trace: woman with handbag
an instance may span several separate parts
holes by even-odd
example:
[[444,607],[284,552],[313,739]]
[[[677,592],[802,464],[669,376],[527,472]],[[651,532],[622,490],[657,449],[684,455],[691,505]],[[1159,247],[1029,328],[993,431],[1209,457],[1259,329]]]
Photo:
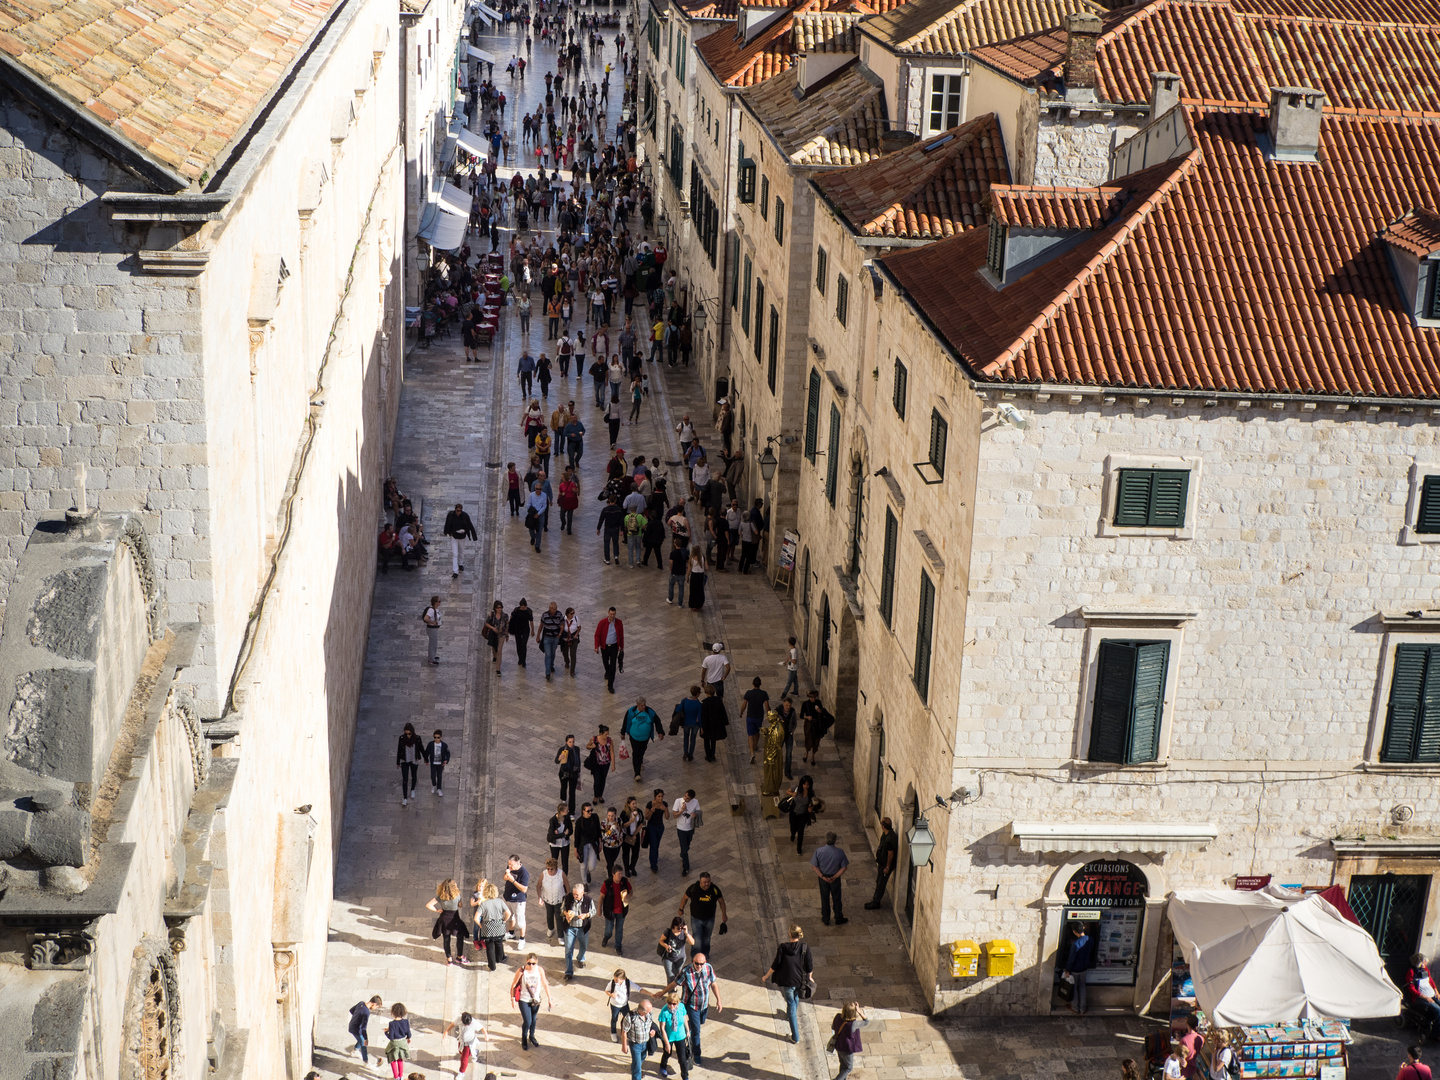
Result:
[[508,617],[500,600],[496,600],[482,630],[482,634],[491,648],[494,665],[494,672],[498,678],[501,673],[501,663],[504,642],[508,636],[509,628]]
[[[426,908],[437,915],[432,931],[432,937],[442,937],[447,964],[454,963],[465,965],[464,944],[470,934],[459,912],[459,888],[454,879],[446,879],[437,886],[436,896],[426,903]],[[451,958],[451,941],[454,937],[457,954],[455,958]]]
[[601,835],[601,848],[606,864],[606,879],[610,877],[622,852],[623,844],[623,832],[617,812],[613,806],[606,811],[606,819],[602,822]]
[[635,797],[631,796],[627,798],[619,816],[622,835],[622,853],[624,869],[627,876],[635,874],[637,870],[641,842],[644,832],[644,816]]
[[855,1056],[863,1049],[859,1030],[869,1024],[864,1011],[857,1002],[852,1001],[845,1004],[832,1020],[832,1036],[827,1044],[827,1049],[836,1053],[839,1059],[839,1071],[834,1080],[844,1080],[852,1071]]
[[543,994],[544,1004],[554,1010],[547,979],[536,954],[530,953],[525,962],[516,972],[511,984],[511,995],[522,1015],[521,1040],[523,1051],[540,1045],[535,1036],[536,1021],[541,1008],[541,995]]
[[663,789],[655,789],[652,799],[645,812],[645,825],[642,842],[649,850],[649,860],[652,873],[658,873],[659,850],[665,827],[665,823],[672,815]]
[[562,914],[563,901],[570,888],[567,875],[561,868],[557,858],[553,857],[547,860],[539,884],[539,894],[546,911],[548,941],[553,943],[563,932],[565,926]]
[[789,941],[779,944],[770,967],[761,978],[761,982],[770,981],[779,989],[786,1003],[792,1043],[798,1043],[798,1002],[801,996],[810,997],[813,993],[815,982],[813,974],[813,957],[800,926],[792,925]]
[[504,942],[509,913],[496,884],[481,880],[472,899],[474,925],[474,943],[478,951],[483,949],[489,970],[495,971],[498,963],[505,961]]
[[566,667],[573,679],[575,675],[578,646],[580,638],[581,623],[575,615],[574,607],[567,607],[565,613],[565,620],[560,639],[560,650]]
[[597,732],[586,744],[587,754],[584,765],[592,773],[593,799],[597,807],[603,803],[605,787],[613,762],[614,745],[609,735],[609,728],[605,725],[599,725]]
[[675,982],[686,965],[686,947],[694,948],[695,940],[689,931],[684,919],[678,916],[673,918],[670,927],[661,934],[656,952],[665,969],[667,985]]
[[805,830],[815,819],[815,800],[812,776],[804,774],[794,788],[790,789],[781,801],[779,808],[788,813],[791,839],[796,843],[797,854],[803,854],[803,845]]

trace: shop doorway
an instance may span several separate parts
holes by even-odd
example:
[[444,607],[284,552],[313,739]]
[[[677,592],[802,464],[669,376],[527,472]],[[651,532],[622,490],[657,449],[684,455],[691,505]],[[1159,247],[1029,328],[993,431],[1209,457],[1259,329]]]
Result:
[[1400,875],[1388,873],[1381,875],[1357,875],[1350,879],[1347,899],[1359,922],[1373,938],[1388,972],[1397,985],[1406,985],[1410,958],[1419,948],[1431,878],[1425,875]]
[[1089,986],[1136,986],[1148,884],[1147,876],[1140,867],[1121,859],[1095,859],[1076,870],[1066,884],[1061,934],[1053,978],[1057,985],[1067,964],[1075,928],[1083,926],[1094,942],[1094,966],[1089,970],[1086,981]]
[[[907,881],[904,908],[906,930],[913,932],[916,904],[916,896],[919,869],[907,847]],[[905,797],[906,817],[902,834],[908,836],[919,815],[916,793],[913,788],[908,788]]]

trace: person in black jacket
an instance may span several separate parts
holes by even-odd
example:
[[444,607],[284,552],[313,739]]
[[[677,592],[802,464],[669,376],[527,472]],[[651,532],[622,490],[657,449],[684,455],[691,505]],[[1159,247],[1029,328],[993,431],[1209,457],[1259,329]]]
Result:
[[556,806],[556,812],[549,820],[546,837],[552,856],[559,861],[562,872],[568,874],[569,852],[573,835],[573,819],[570,808],[564,801]]
[[716,695],[712,684],[706,683],[704,687],[704,697],[701,703],[701,737],[703,741],[706,762],[716,762],[716,744],[726,738],[728,723],[728,713],[723,699]]
[[408,806],[408,802],[414,791],[418,777],[418,764],[424,756],[424,746],[416,734],[412,723],[406,723],[398,742],[397,753],[397,766],[402,772],[402,806]]
[[528,607],[526,599],[522,597],[517,606],[510,614],[508,628],[516,648],[517,660],[520,667],[526,667],[527,648],[533,633],[534,611]]
[[460,544],[462,540],[468,539],[472,541],[478,539],[472,520],[463,509],[463,504],[457,502],[454,509],[447,514],[443,528],[444,535],[450,538],[452,557],[452,579],[457,577],[464,567],[460,560]]
[[[567,802],[570,813],[574,813],[581,772],[581,754],[574,735],[570,734],[565,737],[564,743],[557,752],[554,762],[559,766],[560,798]],[[568,863],[565,868],[568,873]]]
[[592,874],[599,861],[601,846],[602,822],[595,812],[592,803],[587,802],[582,805],[580,816],[574,822],[574,846],[584,874],[584,880],[587,885],[592,884]]
[[786,1000],[792,1043],[798,1043],[798,1002],[803,989],[814,986],[813,958],[807,943],[803,939],[803,929],[795,924],[790,931],[790,941],[779,944],[769,969],[762,977],[762,981],[771,981],[780,991]]
[[426,745],[424,751],[425,760],[429,763],[432,782],[432,794],[443,797],[443,770],[445,765],[449,763],[451,755],[448,745],[442,740],[442,730],[436,729],[433,734],[432,742]]
[[597,520],[597,535],[604,531],[603,544],[604,561],[608,566],[611,561],[611,552],[613,548],[615,562],[618,566],[620,555],[620,532],[624,517],[624,512],[615,495],[610,495]]

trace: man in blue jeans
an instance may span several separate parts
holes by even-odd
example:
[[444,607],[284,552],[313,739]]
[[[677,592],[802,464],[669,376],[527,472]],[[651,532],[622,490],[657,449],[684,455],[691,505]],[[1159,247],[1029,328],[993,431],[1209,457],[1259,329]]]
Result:
[[630,1055],[632,1080],[642,1080],[642,1071],[648,1043],[651,1035],[656,1029],[652,1002],[647,998],[642,998],[638,1004],[622,1021],[620,1027],[620,1039],[622,1050]]
[[812,858],[811,864],[819,880],[822,923],[827,926],[831,924],[831,910],[833,905],[836,926],[849,922],[843,915],[842,890],[842,877],[848,867],[848,856],[837,845],[837,833],[827,832],[825,844],[817,849]]
[[701,724],[701,707],[700,696],[701,690],[698,685],[691,685],[689,692],[689,696],[678,705],[682,714],[683,760],[693,761]]
[[1070,1010],[1078,1015],[1084,1015],[1087,1007],[1087,988],[1086,981],[1088,972],[1094,965],[1094,939],[1089,936],[1086,922],[1077,922],[1072,927],[1073,939],[1071,943],[1064,971],[1072,977],[1074,985],[1074,999],[1068,1006]]
[[545,658],[545,677],[548,682],[553,677],[555,655],[564,626],[564,617],[559,613],[557,604],[553,601],[548,604],[547,611],[541,615],[537,629],[537,642],[541,645]]
[[813,985],[813,958],[808,946],[803,939],[803,929],[795,924],[791,929],[789,941],[779,945],[770,967],[762,978],[762,982],[768,980],[781,992],[786,1002],[792,1043],[798,1043],[798,1003],[802,989],[808,984]]
[[697,882],[689,886],[682,898],[678,913],[682,917],[687,902],[691,905],[692,954],[710,952],[712,935],[718,909],[722,935],[727,932],[727,920],[725,904],[722,891],[713,882],[709,872],[702,872]]
[[[568,982],[573,978],[575,963],[583,970],[588,944],[588,934],[594,911],[593,901],[585,894],[585,885],[577,881],[562,905],[566,926],[565,937],[566,969],[564,979]],[[575,954],[578,946],[578,958]]]
[[709,965],[703,952],[696,952],[690,965],[665,987],[660,996],[668,995],[669,991],[678,985],[689,1018],[694,1061],[696,1065],[703,1064],[701,1041],[701,1029],[707,1017],[709,1006],[712,998],[718,1015],[722,1013],[723,1009],[713,968]]

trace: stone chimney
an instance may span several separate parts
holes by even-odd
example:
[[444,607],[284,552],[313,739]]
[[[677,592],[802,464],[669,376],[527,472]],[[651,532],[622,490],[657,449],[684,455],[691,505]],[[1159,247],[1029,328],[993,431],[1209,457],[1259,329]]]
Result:
[[1066,22],[1068,36],[1062,72],[1065,100],[1075,102],[1092,102],[1096,100],[1096,48],[1102,25],[1098,16],[1083,12],[1074,12],[1067,17]]
[[1150,120],[1153,121],[1173,108],[1179,102],[1180,92],[1180,76],[1170,72],[1151,72],[1152,86]]
[[1317,161],[1325,94],[1317,90],[1301,87],[1273,87],[1271,91],[1268,131],[1272,155],[1275,159],[1295,161]]

